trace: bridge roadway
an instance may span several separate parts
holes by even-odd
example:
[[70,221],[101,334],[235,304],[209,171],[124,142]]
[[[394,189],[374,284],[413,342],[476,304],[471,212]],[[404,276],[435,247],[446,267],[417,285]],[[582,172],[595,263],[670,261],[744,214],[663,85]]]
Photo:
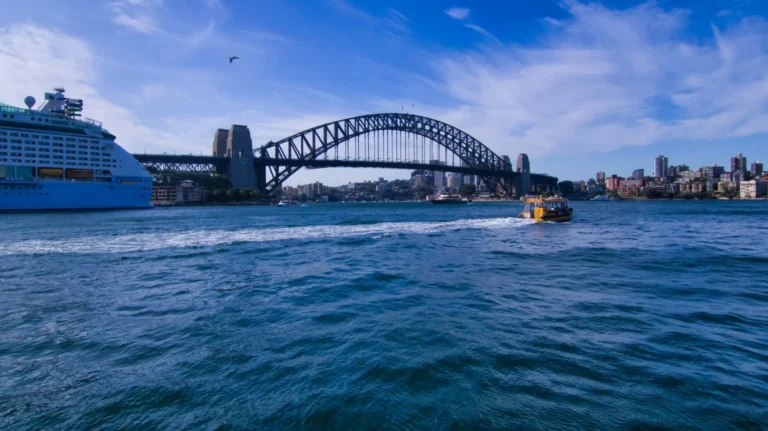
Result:
[[[466,175],[475,175],[485,178],[501,178],[511,181],[516,181],[520,173],[512,171],[492,170],[450,165],[439,165],[408,161],[345,160],[341,159],[267,159],[253,158],[254,166],[259,167],[264,165],[315,168],[333,168],[338,167],[361,168],[382,168],[447,172],[458,173]],[[160,171],[214,172],[223,173],[227,172],[230,161],[228,157],[184,155],[153,154],[133,154],[135,158],[146,167]],[[531,184],[547,185],[553,189],[557,187],[557,178],[541,174],[531,174]]]

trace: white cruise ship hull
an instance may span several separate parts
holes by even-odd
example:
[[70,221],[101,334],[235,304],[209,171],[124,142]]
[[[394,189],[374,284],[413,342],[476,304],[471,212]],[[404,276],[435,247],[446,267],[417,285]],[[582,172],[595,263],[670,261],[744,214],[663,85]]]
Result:
[[0,211],[75,210],[86,210],[136,208],[151,208],[150,200],[152,183],[147,182],[141,182],[137,184],[122,184],[91,182],[35,181],[8,181],[0,180]]

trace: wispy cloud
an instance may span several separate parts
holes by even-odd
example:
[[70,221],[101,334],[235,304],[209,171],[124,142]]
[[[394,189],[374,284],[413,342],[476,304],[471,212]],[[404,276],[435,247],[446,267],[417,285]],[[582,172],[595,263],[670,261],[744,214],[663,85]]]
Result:
[[186,52],[190,53],[197,50],[200,46],[210,39],[213,34],[215,30],[215,24],[212,20],[207,26],[199,31],[192,34],[189,38],[187,43]]
[[410,21],[407,17],[397,10],[392,7],[388,8],[387,16],[385,20],[388,24],[397,30],[404,33],[410,33],[411,31],[409,25],[410,25]]
[[341,12],[362,20],[373,20],[374,18],[371,14],[361,9],[355,7],[345,0],[328,0],[328,4],[332,7]]
[[204,5],[208,7],[208,8],[215,9],[223,10],[224,8],[223,1],[221,0],[202,0]]
[[[477,137],[510,154],[524,151],[539,155],[566,152],[606,151],[628,146],[639,146],[678,140],[721,139],[768,133],[768,76],[768,22],[761,18],[746,18],[724,29],[713,27],[712,37],[693,41],[688,37],[689,15],[686,11],[666,11],[653,3],[622,10],[609,9],[598,4],[572,1],[567,4],[569,15],[539,43],[529,46],[484,47],[482,51],[470,54],[458,53],[445,57],[434,66],[443,83],[442,91],[454,97],[453,105],[434,114],[479,132]],[[485,35],[478,26],[467,26]]]
[[114,13],[114,23],[120,26],[139,33],[148,34],[156,33],[160,31],[154,16],[155,9],[163,5],[162,0],[117,0],[109,4]]
[[453,7],[443,12],[449,16],[454,19],[459,20],[463,20],[468,17],[470,13],[470,9],[466,8],[457,7]]
[[496,37],[492,34],[483,28],[477,25],[471,24],[464,24],[464,26],[475,31],[476,32],[493,41],[496,43],[501,45],[501,41]]

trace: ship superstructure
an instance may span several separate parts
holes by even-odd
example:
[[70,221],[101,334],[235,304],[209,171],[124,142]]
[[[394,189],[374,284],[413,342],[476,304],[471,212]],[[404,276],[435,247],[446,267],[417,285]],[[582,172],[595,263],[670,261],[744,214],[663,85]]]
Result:
[[152,178],[140,163],[115,142],[116,138],[97,121],[81,117],[83,100],[65,98],[63,88],[56,88],[54,92],[45,94],[45,102],[38,110],[32,109],[36,101],[30,96],[25,99],[26,109],[0,104],[0,211],[64,209],[151,208]]

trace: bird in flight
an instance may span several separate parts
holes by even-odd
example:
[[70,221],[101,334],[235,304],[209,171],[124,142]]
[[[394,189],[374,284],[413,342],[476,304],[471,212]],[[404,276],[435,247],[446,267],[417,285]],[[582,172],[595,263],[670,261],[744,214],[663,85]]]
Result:
[[229,58],[229,62],[232,63],[233,63],[234,59],[235,60],[240,58],[237,56],[232,56],[230,57]]

